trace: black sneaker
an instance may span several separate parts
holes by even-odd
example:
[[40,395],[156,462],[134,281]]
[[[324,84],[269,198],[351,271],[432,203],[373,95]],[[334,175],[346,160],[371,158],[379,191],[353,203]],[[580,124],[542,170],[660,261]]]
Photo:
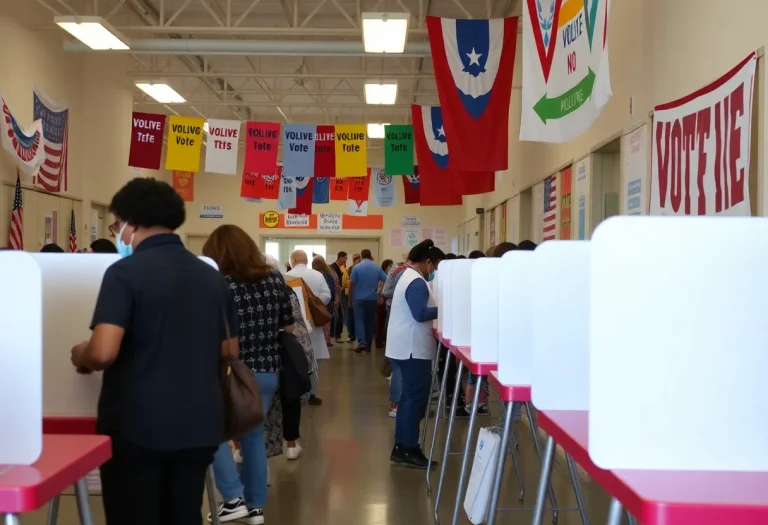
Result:
[[263,510],[260,508],[256,508],[252,509],[249,509],[247,517],[242,520],[241,521],[249,525],[263,525],[264,521]]
[[[456,409],[454,417],[457,418],[466,418],[470,416],[465,406],[456,406]],[[446,405],[445,410],[445,416],[447,419],[450,415],[450,405]]]
[[478,405],[478,414],[481,415],[489,415],[490,413],[489,406],[485,403],[483,403]]
[[403,460],[403,450],[401,446],[396,444],[393,448],[390,457],[390,462],[393,464],[402,464]]
[[420,469],[425,470],[429,468],[433,469],[437,467],[437,461],[432,461],[430,466],[430,463],[419,447],[414,447],[416,448],[408,449],[402,448],[403,452],[402,453],[400,465],[409,468]]
[[[241,519],[249,516],[249,512],[242,497],[239,497],[223,503],[219,505],[217,514],[220,522],[223,523]],[[210,511],[208,514],[208,523],[213,522]],[[263,523],[263,517],[262,521],[257,523]]]
[[308,400],[308,404],[310,405],[319,406],[323,404],[322,399],[319,398],[313,395],[311,395]]

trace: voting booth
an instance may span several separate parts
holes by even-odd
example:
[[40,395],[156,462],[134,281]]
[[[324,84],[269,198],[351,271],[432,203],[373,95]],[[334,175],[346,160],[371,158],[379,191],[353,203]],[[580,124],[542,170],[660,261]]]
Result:
[[17,251],[1,251],[0,256],[0,288],[2,292],[0,296],[0,336],[2,340],[0,347],[0,397],[3,401],[0,405],[0,419],[2,426],[0,433],[0,464],[30,465],[38,459],[42,450],[42,410],[43,300],[41,268],[30,254]]
[[436,273],[438,292],[437,296],[438,316],[438,332],[442,342],[447,343],[448,336],[445,334],[446,324],[450,325],[450,321],[446,323],[448,315],[451,298],[451,290],[449,284],[455,260],[449,260],[440,262],[439,269]]
[[476,260],[461,259],[452,261],[450,279],[448,283],[450,302],[447,306],[446,318],[450,314],[450,320],[448,329],[451,346],[458,348],[469,348],[471,341],[471,313],[472,309],[471,298],[472,267]]
[[498,362],[499,352],[499,314],[498,305],[500,290],[499,276],[502,260],[497,258],[481,258],[474,261],[471,270],[471,276],[470,307],[471,311],[470,328],[470,344],[472,360],[478,362]]
[[531,385],[532,352],[531,348],[532,296],[535,290],[532,280],[534,265],[534,251],[512,251],[505,254],[501,259],[499,274],[498,317],[498,339],[500,343],[498,361],[498,372],[500,383],[508,385]]
[[[765,415],[768,408],[766,317],[768,310],[768,242],[768,220],[763,218],[683,217],[618,217],[602,223],[592,236],[591,284],[589,455],[598,467],[609,469],[741,471],[768,471],[767,423]],[[727,417],[728,423],[717,423],[717,416]]]

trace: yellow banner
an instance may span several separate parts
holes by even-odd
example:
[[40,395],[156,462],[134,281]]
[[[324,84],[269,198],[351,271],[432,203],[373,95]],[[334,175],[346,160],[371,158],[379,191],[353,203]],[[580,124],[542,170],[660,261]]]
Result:
[[365,177],[367,174],[367,157],[366,138],[367,134],[365,125],[337,125],[335,128],[335,159],[336,177]]
[[203,128],[205,119],[197,117],[183,117],[170,115],[165,169],[171,171],[175,170],[179,171],[198,172],[200,167],[201,149],[203,138]]

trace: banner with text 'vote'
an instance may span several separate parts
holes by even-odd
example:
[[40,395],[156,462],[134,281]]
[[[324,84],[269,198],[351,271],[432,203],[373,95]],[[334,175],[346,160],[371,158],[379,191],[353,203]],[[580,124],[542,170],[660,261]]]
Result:
[[166,115],[132,112],[132,127],[129,157],[129,166],[133,167],[158,170],[161,164],[162,150]]
[[653,128],[650,215],[714,215],[751,216],[749,182],[752,130],[752,112],[757,55],[752,53],[730,71],[707,86],[679,100],[658,106],[654,110]]
[[414,160],[414,150],[413,125],[385,125],[384,130],[385,135],[384,142],[384,168],[386,175],[392,176],[399,175],[409,175],[413,174]]
[[334,177],[329,179],[330,183],[330,200],[335,201],[346,201],[348,193],[348,179],[344,178],[338,178]]
[[313,125],[293,124],[286,124],[283,128],[283,167],[284,171],[288,176],[303,177],[310,177],[314,176],[315,168],[315,138],[317,126]]
[[239,145],[241,122],[233,120],[227,120],[209,119],[206,147],[206,154],[205,171],[211,173],[216,173],[234,175],[236,174]]
[[611,0],[522,0],[523,43],[522,104],[520,140],[555,143],[565,142],[581,134],[590,128],[612,95],[609,70],[609,58],[606,34]]
[[332,125],[322,125],[316,128],[315,140],[314,177],[336,177],[335,127]]
[[165,168],[170,171],[183,171],[196,172],[200,171],[200,161],[205,119],[197,117],[184,117],[171,115],[169,119],[169,129]]
[[336,125],[334,130],[335,136],[335,151],[336,177],[367,177],[367,129],[365,125]]
[[244,161],[244,171],[255,173],[274,173],[276,169],[278,157],[278,148],[280,137],[280,124],[272,122],[252,122],[248,121],[246,125],[245,150]]
[[296,207],[297,203],[296,196],[296,179],[292,177],[280,177],[279,181],[279,193],[277,203],[278,210],[287,210]]

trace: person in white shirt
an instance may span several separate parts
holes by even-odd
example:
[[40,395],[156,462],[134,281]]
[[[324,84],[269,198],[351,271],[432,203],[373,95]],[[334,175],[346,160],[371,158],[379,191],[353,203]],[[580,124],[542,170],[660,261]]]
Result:
[[[324,305],[328,306],[331,299],[331,293],[323,274],[315,270],[308,266],[308,255],[302,250],[296,250],[290,256],[290,263],[292,268],[286,275],[302,278],[312,291],[320,300]],[[310,337],[316,360],[327,359],[330,357],[324,334],[323,327],[314,327],[310,333]],[[315,382],[308,401],[310,405],[322,405],[322,400],[316,396],[317,381]]]
[[422,469],[435,468],[436,462],[429,463],[418,443],[420,422],[430,397],[432,361],[436,358],[436,342],[432,333],[432,322],[438,315],[437,307],[427,282],[432,280],[438,265],[446,255],[430,241],[426,240],[412,248],[408,256],[408,268],[401,272],[395,285],[390,312],[386,355],[400,371],[402,379],[402,390],[396,415],[395,442],[390,458],[393,464]]

